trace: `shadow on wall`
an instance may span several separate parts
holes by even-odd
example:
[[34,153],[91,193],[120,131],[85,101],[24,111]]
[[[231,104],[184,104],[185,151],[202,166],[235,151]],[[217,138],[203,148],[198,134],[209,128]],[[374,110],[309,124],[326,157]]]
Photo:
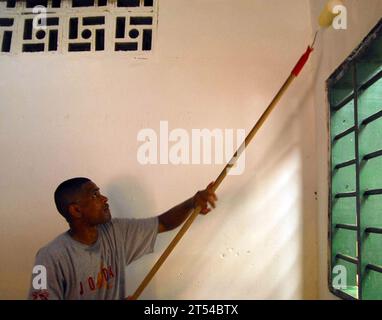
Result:
[[[247,159],[247,170],[243,177],[244,181],[240,188],[220,196],[220,215],[212,215],[208,221],[196,222],[191,231],[197,235],[196,242],[206,245],[198,249],[196,243],[190,246],[185,243],[188,250],[177,250],[174,257],[166,265],[167,274],[176,282],[171,283],[171,288],[159,291],[167,297],[158,297],[157,285],[163,280],[153,280],[146,289],[142,297],[179,299],[194,297],[204,299],[221,297],[236,299],[299,299],[316,297],[316,285],[315,208],[313,192],[315,170],[310,161],[314,161],[312,135],[307,131],[311,130],[310,112],[307,108],[310,93],[307,89],[305,94],[295,105],[295,112],[283,121],[284,126],[269,136],[266,150],[261,153],[262,161],[257,161],[255,166],[249,164],[252,159]],[[147,217],[154,214],[152,200],[141,183],[134,176],[126,176],[116,180],[107,187],[107,194],[111,194],[110,201],[114,216],[133,218]],[[133,293],[157,259],[151,255],[147,255],[127,268],[127,293]],[[216,248],[222,247],[223,234],[230,234],[228,250],[235,259],[230,259],[229,254],[218,254]],[[172,232],[166,235],[165,247],[176,233]],[[156,253],[159,257],[165,248],[156,247]]]
[[[298,166],[287,170],[282,163],[290,165],[289,160],[295,156],[296,146],[292,146],[272,161],[281,170],[275,170],[272,164],[263,169],[259,169],[238,191],[230,197],[231,201],[225,203],[224,213],[226,217],[220,226],[220,230],[234,229],[231,234],[232,238],[229,241],[229,248],[221,254],[222,267],[214,270],[214,276],[216,283],[216,292],[222,290],[221,286],[232,289],[230,294],[232,298],[257,299],[291,298],[290,294],[280,295],[280,291],[285,287],[285,280],[295,268],[299,247],[294,243],[300,239],[293,238],[298,234],[295,208],[298,204],[298,193],[291,185],[295,176],[298,176]],[[289,187],[290,196],[287,203],[279,196]],[[205,261],[199,259],[194,262],[196,268],[202,268]],[[293,281],[289,287],[293,285],[300,285],[300,281]],[[237,219],[243,222],[240,226],[236,223]],[[271,286],[277,288],[277,292],[273,292]],[[238,203],[234,199],[241,199],[242,203]],[[235,257],[229,252],[236,252]],[[284,175],[279,177],[278,173]],[[238,258],[234,260],[230,257]]]
[[[270,299],[313,299],[317,297],[317,290],[316,213],[316,205],[314,201],[315,182],[315,144],[314,131],[311,126],[314,118],[314,110],[310,109],[309,99],[311,94],[311,84],[304,91],[304,95],[296,102],[294,111],[284,122],[284,126],[279,129],[273,140],[268,143],[268,149],[262,155],[263,161],[259,162],[255,172],[244,187],[237,191],[237,196],[243,197],[242,190],[246,193],[244,197],[250,199],[247,204],[253,204],[253,209],[248,209],[252,216],[254,232],[248,229],[248,233],[252,235],[252,239],[248,239],[257,253],[257,259],[252,260],[256,267],[256,277],[259,283],[250,283],[246,289],[250,299],[250,293],[257,284],[265,289],[261,295],[253,298]],[[246,272],[242,270],[240,274],[244,281],[245,277],[250,278],[254,271],[249,268]],[[233,205],[228,211],[235,210]],[[252,217],[248,216],[249,223]]]
[[[299,299],[316,297],[316,278],[315,221],[311,221],[315,213],[311,191],[312,187],[312,177],[315,173],[311,166],[304,164],[304,161],[315,161],[304,158],[304,154],[309,154],[314,146],[304,145],[310,138],[304,138],[306,115],[302,112],[291,115],[268,144],[268,148],[262,155],[263,160],[257,166],[247,166],[245,181],[242,186],[234,191],[221,195],[219,216],[211,216],[207,223],[195,223],[194,231],[198,236],[196,243],[206,245],[200,247],[199,252],[189,251],[177,252],[178,263],[166,265],[169,274],[178,275],[180,285],[168,290],[166,298],[174,299],[192,297],[207,299],[229,298],[234,299]],[[303,97],[298,105],[298,110],[305,108],[304,103],[307,97]],[[220,254],[216,252],[216,248],[222,248],[225,244],[224,252]],[[192,282],[187,275],[193,276]]]
[[[263,299],[289,299],[301,296],[302,279],[301,268],[301,224],[301,210],[300,206],[301,196],[300,178],[301,174],[299,149],[294,137],[293,126],[286,126],[270,145],[270,149],[262,156],[267,160],[257,167],[255,172],[245,186],[238,191],[236,197],[244,197],[248,200],[242,211],[245,215],[248,222],[247,230],[242,230],[245,236],[241,237],[236,246],[241,247],[246,242],[251,244],[253,256],[246,268],[242,268],[239,274],[231,273],[233,283],[238,281],[245,284],[242,294],[248,298]],[[284,139],[289,140],[290,144],[283,143]],[[246,283],[245,279],[252,279],[252,282]],[[235,210],[235,203],[233,206],[228,211]],[[253,288],[261,288],[261,292]]]
[[[315,123],[316,113],[313,94],[316,78],[314,71],[310,76],[308,82],[296,104],[295,112],[291,117],[295,119],[298,130],[301,164],[301,191],[300,189],[301,209],[302,248],[303,299],[318,299],[318,258],[317,235],[317,200],[320,195],[317,194],[317,142],[322,140],[316,136]],[[317,54],[317,59],[321,60],[321,52]]]

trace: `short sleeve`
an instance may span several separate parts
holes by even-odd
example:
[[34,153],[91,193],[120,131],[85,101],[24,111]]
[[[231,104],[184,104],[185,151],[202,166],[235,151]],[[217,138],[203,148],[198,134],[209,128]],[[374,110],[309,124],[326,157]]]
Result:
[[[153,218],[139,219],[125,219],[119,218],[113,219],[113,224],[117,232],[116,233],[117,237],[120,237],[123,246],[126,265],[141,257],[146,254],[153,252],[156,239],[158,232],[158,217],[151,217]],[[117,239],[118,243],[119,239]]]
[[33,266],[28,299],[31,300],[60,300],[64,299],[64,281],[60,271],[56,262],[53,256],[49,254],[48,250],[40,249],[36,255],[34,267]]

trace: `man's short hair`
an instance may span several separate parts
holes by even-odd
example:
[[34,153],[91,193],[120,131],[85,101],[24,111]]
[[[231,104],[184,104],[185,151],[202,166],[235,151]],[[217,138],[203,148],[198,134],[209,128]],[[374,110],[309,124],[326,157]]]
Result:
[[68,209],[70,204],[76,201],[76,196],[80,193],[82,185],[86,183],[91,181],[90,179],[83,177],[77,177],[65,181],[60,184],[57,188],[54,194],[54,198],[57,209],[62,216],[68,221],[69,223],[71,219],[70,214]]

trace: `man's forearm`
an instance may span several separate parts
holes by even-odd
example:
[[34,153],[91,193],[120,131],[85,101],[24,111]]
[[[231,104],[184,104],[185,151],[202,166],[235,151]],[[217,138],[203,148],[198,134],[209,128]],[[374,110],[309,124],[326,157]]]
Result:
[[158,231],[163,232],[168,231],[174,229],[184,222],[190,214],[194,208],[199,207],[201,208],[200,214],[206,214],[211,210],[208,206],[208,204],[215,208],[215,202],[217,198],[213,188],[215,182],[211,182],[206,189],[198,191],[195,195],[187,200],[176,206],[164,213],[158,216],[159,224]]
[[187,200],[174,207],[162,214],[158,216],[159,222],[159,232],[169,231],[176,228],[184,222],[190,214],[192,209],[194,208],[194,197],[192,197]]

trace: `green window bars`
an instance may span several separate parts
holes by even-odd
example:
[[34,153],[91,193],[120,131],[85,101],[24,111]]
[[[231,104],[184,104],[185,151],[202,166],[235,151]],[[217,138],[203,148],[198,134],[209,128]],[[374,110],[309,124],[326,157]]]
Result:
[[331,76],[327,82],[328,96],[330,108],[330,165],[329,222],[330,261],[329,266],[329,285],[331,292],[344,299],[382,299],[382,19],[352,54]]

